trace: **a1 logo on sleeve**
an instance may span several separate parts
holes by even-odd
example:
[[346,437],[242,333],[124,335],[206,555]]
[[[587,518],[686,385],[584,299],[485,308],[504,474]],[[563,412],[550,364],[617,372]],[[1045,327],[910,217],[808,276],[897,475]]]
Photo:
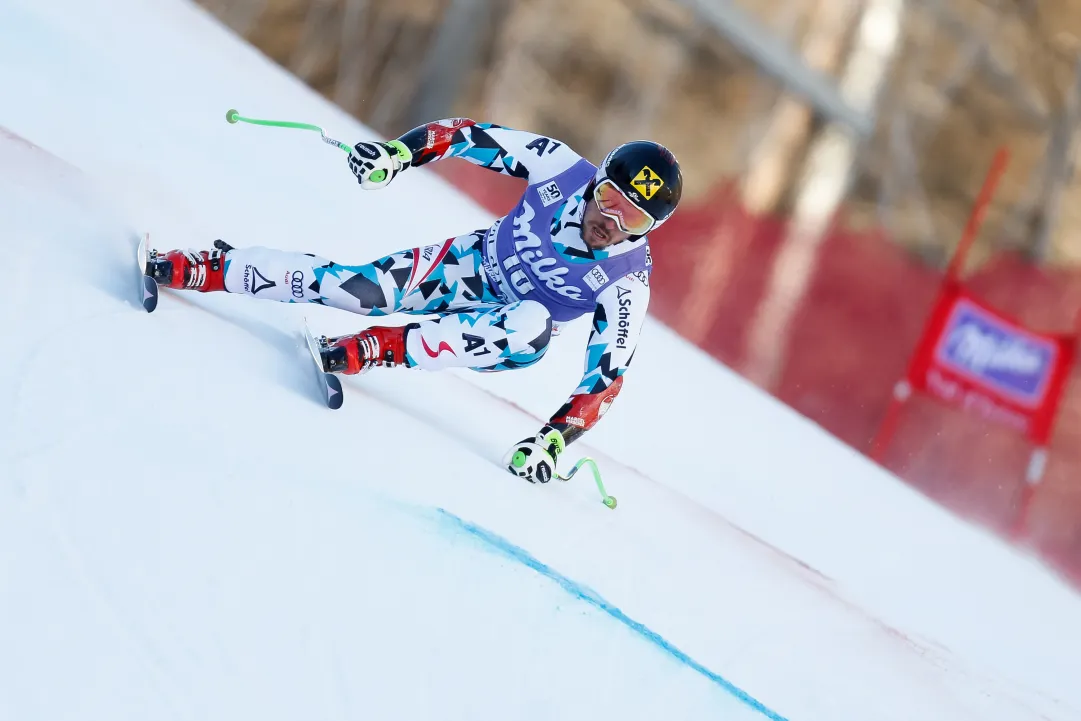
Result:
[[543,206],[547,207],[563,199],[563,197],[557,183],[554,181],[541,186],[538,190],[539,195],[542,202]]
[[609,282],[609,278],[600,266],[596,266],[588,273],[583,277],[584,281],[592,290],[597,291],[604,285]]

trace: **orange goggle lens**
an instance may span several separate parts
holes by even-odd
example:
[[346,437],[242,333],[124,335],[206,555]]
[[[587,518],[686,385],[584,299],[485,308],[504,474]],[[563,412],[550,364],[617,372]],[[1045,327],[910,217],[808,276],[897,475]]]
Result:
[[633,204],[611,180],[606,179],[598,183],[594,191],[594,198],[601,213],[615,220],[621,231],[635,235],[642,235],[646,233],[654,226],[655,222],[651,216]]

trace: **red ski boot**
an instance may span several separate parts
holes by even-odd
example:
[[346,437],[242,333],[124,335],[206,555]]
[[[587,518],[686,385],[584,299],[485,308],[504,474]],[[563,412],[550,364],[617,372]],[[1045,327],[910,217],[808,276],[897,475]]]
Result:
[[152,252],[144,272],[160,285],[175,289],[197,290],[201,292],[224,291],[224,279],[225,253],[233,248],[220,240],[214,242],[214,251],[175,250],[162,253],[156,251]]
[[324,371],[330,373],[340,373],[348,375],[363,373],[376,366],[393,367],[399,365],[408,365],[405,352],[405,338],[408,331],[418,324],[410,324],[402,327],[373,327],[353,335],[325,339],[320,352]]

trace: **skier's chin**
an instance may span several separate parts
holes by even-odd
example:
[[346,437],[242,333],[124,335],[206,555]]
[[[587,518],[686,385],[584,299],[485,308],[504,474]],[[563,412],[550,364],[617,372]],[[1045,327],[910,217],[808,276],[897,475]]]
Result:
[[610,240],[610,235],[597,225],[591,225],[585,230],[583,239],[587,245],[593,248],[602,248],[609,244]]

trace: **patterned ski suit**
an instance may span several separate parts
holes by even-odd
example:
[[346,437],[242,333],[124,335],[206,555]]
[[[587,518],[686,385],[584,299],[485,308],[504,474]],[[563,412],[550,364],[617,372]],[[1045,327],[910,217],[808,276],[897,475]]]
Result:
[[601,250],[591,250],[580,237],[587,188],[597,168],[556,139],[459,118],[430,123],[411,130],[399,138],[413,153],[412,167],[454,156],[529,183],[516,208],[486,228],[430,245],[405,249],[363,265],[344,265],[311,255],[263,248],[236,248],[226,256],[225,286],[228,291],[283,302],[313,302],[376,317],[393,313],[434,315],[406,336],[406,364],[431,370],[463,366],[484,372],[526,367],[539,361],[549,347],[554,321],[559,324],[592,312],[592,325],[581,382],[549,422],[569,443],[599,420],[620,389],[646,315],[651,261],[647,237],[633,238]]

